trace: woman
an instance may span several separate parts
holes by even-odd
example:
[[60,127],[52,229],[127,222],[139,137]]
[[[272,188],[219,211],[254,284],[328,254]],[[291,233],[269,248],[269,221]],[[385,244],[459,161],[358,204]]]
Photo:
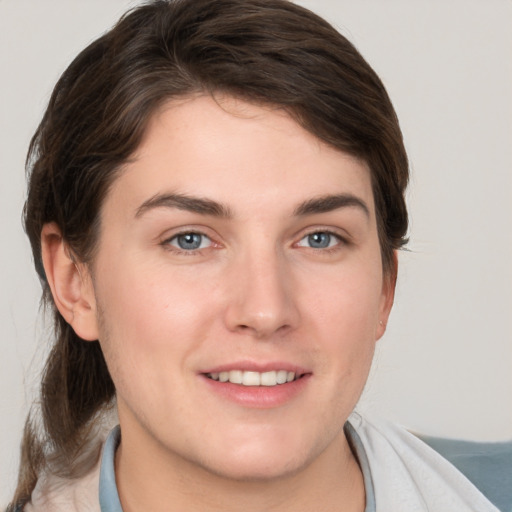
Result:
[[[409,171],[401,134],[391,103],[378,77],[347,40],[314,14],[284,1],[196,1],[156,2],[136,9],[78,56],[60,79],[30,149],[31,176],[24,220],[46,297],[54,311],[56,336],[42,383],[42,436],[29,418],[25,434],[19,484],[12,506],[27,510],[225,509],[269,510],[495,510],[492,504],[450,464],[407,432],[352,414],[367,377],[376,341],[383,335],[393,300],[397,265],[396,252],[405,242],[407,219],[404,196]],[[115,408],[120,422],[103,444],[105,425]]]

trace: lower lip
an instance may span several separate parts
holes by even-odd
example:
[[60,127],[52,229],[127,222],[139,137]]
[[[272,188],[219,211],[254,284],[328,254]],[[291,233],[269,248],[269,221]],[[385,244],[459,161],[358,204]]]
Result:
[[246,386],[235,384],[228,382],[222,382],[211,379],[202,374],[201,376],[205,382],[213,392],[241,406],[261,409],[278,407],[284,405],[289,402],[304,390],[312,374],[306,374],[298,379],[291,382],[274,386]]

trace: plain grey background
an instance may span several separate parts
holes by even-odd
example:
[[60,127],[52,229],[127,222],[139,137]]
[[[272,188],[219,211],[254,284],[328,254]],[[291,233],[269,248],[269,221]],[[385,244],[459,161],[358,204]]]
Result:
[[[360,407],[387,417],[414,430],[436,435],[485,440],[512,439],[512,30],[512,2],[508,0],[311,0],[299,2],[327,18],[357,46],[385,82],[401,122],[413,170],[409,197],[411,221],[410,251],[401,254],[397,297],[387,334],[379,343],[378,354]],[[0,217],[0,321],[4,330],[0,363],[0,455],[0,504],[6,503],[14,487],[22,425],[37,386],[38,372],[45,354],[48,326],[38,314],[39,286],[32,265],[29,247],[20,223],[24,194],[24,159],[29,140],[38,123],[54,83],[79,50],[113,24],[121,13],[138,2],[123,0],[0,0]]]

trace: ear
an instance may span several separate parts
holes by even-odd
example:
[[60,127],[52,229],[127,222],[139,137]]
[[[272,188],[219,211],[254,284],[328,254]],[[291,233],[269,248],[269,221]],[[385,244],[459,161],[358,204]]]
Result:
[[55,223],[44,224],[41,235],[42,258],[46,276],[56,306],[63,317],[79,337],[85,340],[93,341],[98,339],[98,329],[96,313],[96,303],[92,281],[88,267],[84,264],[75,261],[69,248],[63,239],[60,229]]
[[398,262],[397,251],[395,250],[393,254],[392,268],[384,274],[383,279],[381,302],[378,321],[379,321],[376,332],[376,340],[380,339],[386,331],[387,324],[394,300],[398,268]]

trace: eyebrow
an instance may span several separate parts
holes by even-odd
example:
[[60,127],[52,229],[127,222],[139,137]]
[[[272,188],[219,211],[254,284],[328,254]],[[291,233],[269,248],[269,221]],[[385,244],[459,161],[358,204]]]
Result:
[[[175,193],[155,194],[136,209],[135,217],[137,218],[141,216],[149,210],[162,207],[167,208],[174,208],[191,212],[203,215],[207,215],[220,218],[232,218],[233,214],[227,206],[210,199],[195,197],[183,194]],[[370,212],[368,207],[363,200],[351,194],[336,194],[332,195],[327,195],[307,200],[297,206],[294,211],[293,216],[302,216],[314,214],[326,213],[340,208],[355,207],[361,210],[368,217],[370,217]]]
[[313,214],[327,213],[337,209],[349,207],[355,207],[361,210],[368,217],[370,217],[370,211],[368,206],[363,200],[352,194],[335,194],[333,195],[327,195],[316,198],[313,198],[302,203],[294,210],[294,215],[299,216],[303,216]]
[[174,208],[200,214],[223,218],[231,218],[233,215],[228,207],[212,200],[203,198],[189,196],[184,194],[172,193],[166,193],[164,194],[157,194],[147,200],[140,206],[136,209],[135,217],[138,218],[151,209],[163,207],[168,208]]

